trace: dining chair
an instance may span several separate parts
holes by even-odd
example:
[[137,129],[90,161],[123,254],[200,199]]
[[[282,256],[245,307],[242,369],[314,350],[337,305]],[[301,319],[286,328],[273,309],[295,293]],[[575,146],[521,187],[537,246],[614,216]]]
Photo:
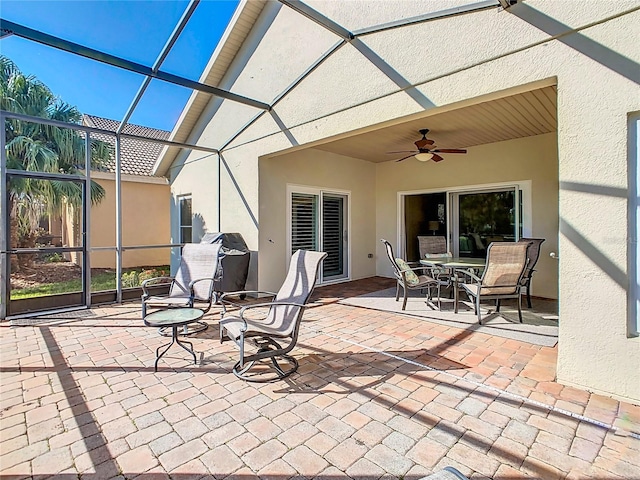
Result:
[[446,237],[442,236],[418,236],[418,246],[420,257],[421,259],[425,258],[425,254],[443,254],[447,253]]
[[519,239],[519,242],[528,243],[529,245],[527,250],[527,254],[529,261],[525,270],[522,281],[523,285],[526,289],[527,306],[530,310],[532,307],[530,293],[531,280],[535,270],[534,268],[540,256],[541,244],[546,240],[543,238],[528,238],[524,237]]
[[[428,260],[431,258],[440,258],[447,257],[452,258],[451,252],[447,251],[446,236],[417,236],[420,256],[420,260]],[[441,289],[450,287],[452,284],[452,277],[453,273],[452,269],[445,268],[440,266],[428,266],[424,268],[426,273],[440,283]],[[449,296],[452,296],[453,292],[451,290]]]
[[517,298],[518,315],[520,323],[522,323],[521,297],[522,279],[528,262],[527,251],[529,244],[524,242],[494,242],[487,248],[487,259],[485,268],[481,278],[470,272],[464,272],[465,277],[472,279],[470,283],[464,283],[460,285],[474,303],[475,312],[478,317],[478,322],[482,325],[482,317],[480,307],[481,302],[487,300],[494,300],[498,302],[502,299]]
[[395,257],[391,244],[386,239],[381,239],[385,247],[386,252],[390,262],[391,262],[396,280],[396,301],[399,301],[400,289],[403,291],[403,299],[402,310],[406,309],[408,290],[427,290],[428,301],[432,299],[431,289],[435,287],[437,289],[438,303],[438,309],[440,309],[440,284],[437,279],[427,275],[421,274],[425,270],[424,266],[412,268],[403,259]]

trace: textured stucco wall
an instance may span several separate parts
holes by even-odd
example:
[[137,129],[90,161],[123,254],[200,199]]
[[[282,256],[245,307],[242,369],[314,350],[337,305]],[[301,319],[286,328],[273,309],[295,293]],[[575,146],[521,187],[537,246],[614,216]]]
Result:
[[287,259],[287,185],[292,185],[349,192],[350,209],[349,228],[351,279],[367,278],[376,275],[376,261],[366,255],[375,252],[375,166],[369,162],[313,149],[309,149],[270,159],[260,160],[260,214],[261,222],[259,250],[260,254],[259,277],[259,284],[265,286],[266,290],[277,291],[286,273]]
[[[626,336],[628,232],[627,219],[627,113],[640,110],[637,63],[640,59],[637,44],[640,14],[624,12],[637,6],[637,1],[607,2],[529,0],[507,10],[495,9],[369,35],[342,47],[290,93],[270,113],[265,114],[225,149],[228,171],[223,168],[221,221],[225,228],[243,233],[254,249],[263,242],[258,226],[268,228],[269,216],[259,215],[258,159],[289,148],[293,151],[323,140],[384,122],[397,123],[410,114],[427,116],[440,107],[548,79],[558,82],[558,208],[548,217],[534,219],[534,233],[549,236],[544,249],[550,249],[554,216],[557,211],[559,264],[560,328],[558,378],[561,382],[640,401],[640,342]],[[243,65],[224,80],[232,90],[267,101],[280,86],[289,84],[338,39],[314,24],[279,5],[268,5],[265,15],[268,35],[252,37],[245,43],[236,63]],[[309,4],[350,30],[424,13],[425,2],[375,2],[346,2],[320,1]],[[191,137],[213,147],[221,147],[258,112],[227,101],[214,100],[201,122],[204,134]],[[200,191],[198,205],[206,219],[216,218],[215,162],[192,163],[174,183],[173,191]],[[384,194],[394,206],[390,212],[386,200],[377,199],[376,221],[382,225],[394,225],[396,212],[392,190],[404,190],[400,180]],[[267,64],[273,73],[261,82]],[[376,178],[392,166],[381,165]],[[504,181],[519,180],[514,172]],[[270,261],[260,252],[260,263]],[[549,260],[540,265],[552,270]],[[443,8],[460,2],[437,4]],[[386,227],[377,233],[392,234]],[[474,178],[460,182],[473,185]],[[447,159],[442,168],[451,168]]]
[[[170,243],[170,217],[169,212],[170,188],[168,184],[160,184],[122,181],[122,235],[123,245],[153,245]],[[90,232],[93,247],[115,246],[115,181],[106,179],[95,180],[106,190],[105,198],[99,204],[92,206]],[[125,251],[123,255],[123,267],[152,266],[168,265],[169,261],[169,249],[160,248],[158,249],[145,249]],[[91,254],[91,268],[115,268],[115,251],[98,251]]]
[[[558,252],[558,172],[556,134],[546,134],[469,148],[466,155],[451,155],[441,162],[419,162],[411,158],[401,163],[387,162],[376,165],[376,193],[377,238],[387,238],[395,247],[399,237],[397,217],[398,207],[398,192],[409,192],[467,187],[504,183],[531,182],[531,231],[525,231],[526,236],[545,238],[541,251],[541,255],[532,284],[532,294],[548,298],[558,298],[558,262],[549,257],[549,252]],[[377,248],[377,270],[380,275],[393,276],[382,243]]]

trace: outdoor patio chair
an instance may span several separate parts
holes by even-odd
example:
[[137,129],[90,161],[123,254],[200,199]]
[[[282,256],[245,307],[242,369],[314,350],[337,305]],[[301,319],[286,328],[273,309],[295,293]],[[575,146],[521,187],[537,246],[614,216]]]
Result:
[[531,279],[535,270],[533,270],[539,258],[541,245],[545,240],[544,238],[521,238],[518,242],[525,242],[529,244],[527,254],[529,261],[525,270],[522,281],[523,285],[526,289],[527,302],[527,306],[530,310],[532,308],[530,292]]
[[425,258],[425,254],[446,254],[447,252],[446,238],[443,236],[418,236],[418,245],[420,257],[421,259]]
[[[179,268],[174,277],[158,277],[146,280],[142,284],[143,293],[142,298],[142,319],[146,318],[149,307],[162,309],[173,308],[198,307],[206,313],[216,301],[215,296],[214,285],[217,275],[221,244],[194,244],[190,243],[183,246]],[[190,334],[205,330],[208,325],[204,322],[197,322],[184,327],[182,334]],[[165,296],[155,296],[151,294],[151,287],[170,284],[169,294]],[[160,329],[160,333],[170,335],[171,329]]]
[[441,285],[438,280],[430,276],[424,275],[424,271],[429,268],[424,266],[412,268],[407,264],[405,260],[395,257],[391,244],[386,239],[381,239],[385,247],[387,255],[393,267],[395,277],[397,281],[396,286],[396,301],[399,301],[400,289],[403,291],[403,299],[402,310],[406,309],[408,290],[427,290],[427,297],[430,302],[432,298],[431,288],[437,288],[438,304],[438,309],[440,309],[440,291]]
[[475,313],[477,314],[479,323],[482,324],[480,305],[481,301],[488,300],[495,300],[498,309],[500,299],[516,298],[517,302],[519,319],[522,324],[521,297],[522,279],[528,262],[527,255],[528,243],[520,242],[494,242],[488,246],[486,266],[481,278],[468,271],[461,272],[467,279],[471,279],[472,283],[463,282],[460,286],[464,289],[474,303]]
[[[440,258],[447,257],[452,258],[451,252],[447,251],[446,237],[442,236],[418,236],[418,243],[420,258],[422,260],[427,260],[431,258]],[[425,272],[433,278],[439,281],[441,288],[452,286],[452,270],[446,268],[433,266],[435,267],[426,267]]]
[[[298,250],[292,256],[287,275],[280,289],[276,294],[256,291],[228,292],[229,295],[265,293],[276,296],[271,302],[252,304],[241,308],[238,312],[224,313],[220,323],[220,341],[232,340],[239,349],[240,358],[233,368],[233,373],[239,378],[247,381],[264,382],[285,378],[297,370],[298,362],[294,357],[287,355],[296,345],[301,320],[308,301],[315,285],[320,264],[328,254],[322,252]],[[275,371],[275,376],[264,375],[264,369],[256,370],[249,376],[249,371],[258,361],[269,359]],[[251,315],[252,309],[268,308],[267,314],[261,318]],[[249,340],[258,351],[247,356],[244,343]],[[285,371],[277,360],[284,360],[290,365]],[[225,306],[224,293],[221,298],[221,303]],[[284,340],[288,343],[284,347],[279,343]]]

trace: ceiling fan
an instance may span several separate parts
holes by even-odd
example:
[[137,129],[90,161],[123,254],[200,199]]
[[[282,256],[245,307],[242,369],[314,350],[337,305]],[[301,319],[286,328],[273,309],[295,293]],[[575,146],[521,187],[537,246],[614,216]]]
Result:
[[409,153],[411,154],[399,159],[395,161],[399,162],[402,161],[413,156],[418,160],[424,162],[431,160],[438,162],[444,159],[437,153],[466,153],[467,149],[443,149],[431,148],[435,146],[433,140],[425,138],[430,129],[422,129],[418,132],[422,134],[422,138],[414,143],[418,150],[410,151],[405,151],[387,152],[388,154]]

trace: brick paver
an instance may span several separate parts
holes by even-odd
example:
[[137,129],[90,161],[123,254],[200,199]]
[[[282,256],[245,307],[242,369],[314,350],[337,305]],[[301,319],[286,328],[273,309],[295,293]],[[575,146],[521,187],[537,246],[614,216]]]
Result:
[[[236,378],[230,371],[238,355],[232,343],[219,344],[216,309],[205,316],[211,328],[191,338],[197,352],[204,352],[202,365],[191,365],[178,355],[167,355],[154,374],[155,347],[167,342],[154,329],[141,327],[139,304],[92,309],[92,314],[66,321],[54,318],[23,326],[0,325],[0,471],[8,478],[77,478],[81,473],[89,478],[199,479],[204,478],[273,478],[418,479],[449,464],[474,479],[640,478],[640,407],[554,382],[557,350],[432,323],[417,318],[343,305],[339,299],[383,289],[393,285],[388,279],[376,278],[316,289],[314,306],[306,311],[297,347],[293,351],[301,368],[285,381],[251,385]],[[560,409],[597,421],[592,423],[551,409]],[[597,422],[616,426],[616,431]]]

